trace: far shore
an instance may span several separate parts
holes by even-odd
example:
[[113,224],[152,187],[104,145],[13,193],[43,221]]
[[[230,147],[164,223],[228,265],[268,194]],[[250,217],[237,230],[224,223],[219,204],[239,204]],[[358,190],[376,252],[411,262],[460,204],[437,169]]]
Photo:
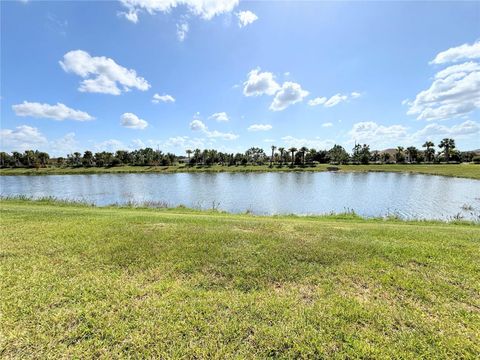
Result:
[[135,173],[169,173],[220,172],[318,172],[327,171],[350,172],[397,172],[445,176],[476,179],[480,179],[480,165],[474,164],[380,164],[358,165],[342,165],[318,164],[314,166],[297,166],[293,167],[285,165],[281,167],[277,165],[271,167],[267,165],[253,165],[223,166],[219,165],[205,166],[187,166],[183,165],[167,166],[126,166],[104,167],[60,167],[30,168],[6,168],[0,169],[0,176],[25,175],[62,175],[85,174],[112,174]]

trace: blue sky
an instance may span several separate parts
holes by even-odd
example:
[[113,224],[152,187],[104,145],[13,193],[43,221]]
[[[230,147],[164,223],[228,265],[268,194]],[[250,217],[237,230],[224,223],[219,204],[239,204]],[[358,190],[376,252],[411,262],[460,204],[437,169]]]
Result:
[[480,148],[480,24],[480,2],[285,2],[219,0],[85,1],[31,1],[1,1],[1,149],[8,151],[35,148],[60,156],[73,151],[131,149],[147,146],[182,154],[186,148],[216,148],[224,151],[241,152],[252,146],[303,146],[328,149],[337,142],[350,150],[355,142],[370,143],[372,149],[411,145],[420,146],[427,139],[455,138],[460,149]]

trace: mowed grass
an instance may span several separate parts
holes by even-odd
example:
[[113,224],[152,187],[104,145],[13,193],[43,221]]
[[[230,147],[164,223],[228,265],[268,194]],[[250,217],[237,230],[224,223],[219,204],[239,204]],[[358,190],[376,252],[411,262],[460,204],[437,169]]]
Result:
[[[328,164],[318,164],[315,166],[300,166],[290,167],[290,165],[285,165],[281,167],[277,165],[270,167],[268,165],[260,166],[249,165],[245,166],[222,166],[218,165],[208,166],[122,166],[102,168],[93,167],[89,168],[50,167],[37,169],[29,168],[0,169],[0,175],[42,175],[65,174],[91,174],[114,173],[165,173],[188,172],[280,172],[300,171],[317,172],[327,171],[327,168],[333,166]],[[480,165],[473,164],[371,164],[369,165],[338,165],[339,171],[348,172],[402,172],[437,175],[468,178],[476,179],[480,179]]]
[[100,208],[44,201],[2,200],[0,204],[1,325],[0,358],[219,358],[423,358],[428,359],[477,358],[480,353],[480,226],[466,223],[405,222],[390,220],[363,220],[351,215],[323,217],[260,217],[196,211],[186,209]]

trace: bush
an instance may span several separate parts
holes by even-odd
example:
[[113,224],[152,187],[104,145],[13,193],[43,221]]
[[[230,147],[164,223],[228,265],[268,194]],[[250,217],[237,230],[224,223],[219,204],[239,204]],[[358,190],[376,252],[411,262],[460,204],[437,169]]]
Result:
[[480,156],[474,156],[472,159],[473,163],[478,164],[480,164]]

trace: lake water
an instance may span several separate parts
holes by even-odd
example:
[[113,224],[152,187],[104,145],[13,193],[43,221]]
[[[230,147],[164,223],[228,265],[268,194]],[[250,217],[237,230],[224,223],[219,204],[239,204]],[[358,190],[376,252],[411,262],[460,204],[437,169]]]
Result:
[[208,209],[214,205],[229,212],[242,212],[249,211],[256,214],[321,214],[353,210],[360,215],[370,217],[376,216],[397,215],[403,218],[450,219],[458,214],[467,219],[480,219],[480,181],[475,180],[435,176],[393,173],[349,173],[307,172],[267,173],[187,173],[165,174],[118,174],[84,175],[16,176],[0,176],[0,196],[24,195],[35,198],[49,196],[65,199],[81,200],[101,205],[132,202],[163,202],[171,206],[184,205],[188,207]]

